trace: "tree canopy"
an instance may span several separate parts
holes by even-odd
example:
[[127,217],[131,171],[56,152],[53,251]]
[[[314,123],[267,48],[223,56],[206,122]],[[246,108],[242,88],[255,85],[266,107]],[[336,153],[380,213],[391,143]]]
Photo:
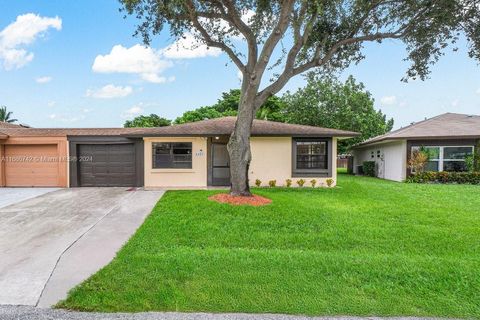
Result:
[[13,114],[13,113],[9,111],[8,111],[6,106],[1,106],[0,109],[0,122],[4,122],[11,123],[16,122],[19,120],[12,118]]
[[[186,111],[183,115],[177,118],[174,123],[178,124],[228,116],[237,116],[241,95],[241,89],[231,89],[230,91],[222,93],[222,97],[214,105],[201,107],[190,111]],[[259,109],[256,114],[256,118],[266,120],[284,122],[282,111],[284,108],[282,99],[276,96],[271,96]]]
[[370,92],[366,90],[363,83],[357,83],[351,75],[344,84],[335,78],[324,79],[310,75],[306,86],[293,93],[287,92],[283,97],[286,107],[284,114],[286,122],[346,130],[354,131],[361,133],[361,136],[343,141],[339,141],[338,148],[339,153],[345,153],[353,145],[367,139],[390,131],[393,126],[393,119],[387,119],[381,110],[375,110],[374,105],[374,100]]
[[127,120],[124,124],[125,129],[126,128],[133,127],[160,127],[167,126],[171,125],[171,120],[166,119],[159,116],[155,114],[151,114],[147,116],[146,115],[142,115],[138,116],[131,120]]
[[463,35],[468,43],[470,56],[480,60],[480,6],[477,0],[273,0],[184,0],[180,1],[164,0],[120,0],[127,14],[134,15],[138,21],[136,34],[141,35],[145,43],[150,44],[152,35],[160,34],[167,25],[172,38],[179,39],[189,36],[195,38],[192,48],[203,44],[224,51],[242,74],[241,96],[236,124],[228,144],[231,179],[231,194],[250,196],[248,180],[248,169],[251,159],[249,140],[253,121],[259,108],[272,96],[278,93],[292,77],[312,70],[322,75],[342,70],[364,59],[363,45],[368,42],[381,42],[387,39],[399,40],[405,44],[407,53],[405,59],[411,63],[404,77],[426,79],[432,66],[450,45],[455,51],[457,42]]

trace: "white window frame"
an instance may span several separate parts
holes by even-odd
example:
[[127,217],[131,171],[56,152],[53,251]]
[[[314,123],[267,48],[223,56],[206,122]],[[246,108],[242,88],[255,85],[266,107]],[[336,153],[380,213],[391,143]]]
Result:
[[[471,148],[472,152],[472,154],[475,154],[475,146],[469,145],[445,145],[441,146],[430,145],[426,146],[412,146],[411,151],[412,154],[414,150],[414,148],[418,148],[419,149],[423,147],[424,148],[439,148],[438,168],[438,172],[443,172],[444,170],[444,162],[447,161],[452,161],[465,162],[465,159],[444,159],[444,148],[455,147],[463,147],[467,148],[467,147]],[[431,161],[437,161],[437,159],[432,159],[434,160],[428,160]],[[412,169],[412,173],[416,173],[413,171]]]

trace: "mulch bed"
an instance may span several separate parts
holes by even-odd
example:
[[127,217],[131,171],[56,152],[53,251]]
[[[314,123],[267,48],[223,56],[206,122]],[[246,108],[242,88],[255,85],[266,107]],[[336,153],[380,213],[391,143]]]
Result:
[[229,194],[216,194],[208,198],[209,200],[214,201],[221,203],[225,203],[233,205],[243,205],[258,206],[262,206],[270,204],[272,200],[261,196],[255,195],[248,197],[237,196],[233,196]]

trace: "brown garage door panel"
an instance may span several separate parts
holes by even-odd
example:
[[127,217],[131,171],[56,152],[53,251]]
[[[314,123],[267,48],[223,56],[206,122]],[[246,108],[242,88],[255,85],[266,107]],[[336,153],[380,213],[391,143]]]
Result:
[[135,149],[133,144],[82,144],[78,146],[78,152],[79,158],[83,160],[79,162],[79,178],[80,186],[134,186],[136,182]]
[[32,186],[43,187],[59,186],[59,169],[57,145],[5,145],[5,155],[7,160],[5,163],[5,178],[6,186],[11,187],[28,187]]

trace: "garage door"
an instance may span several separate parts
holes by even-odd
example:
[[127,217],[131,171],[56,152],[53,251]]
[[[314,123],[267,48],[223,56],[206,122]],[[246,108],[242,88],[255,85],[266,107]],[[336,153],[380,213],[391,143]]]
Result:
[[7,187],[53,187],[59,185],[59,169],[57,144],[52,145],[5,145],[5,181]]
[[86,187],[96,187],[135,186],[136,180],[135,153],[134,144],[82,144],[78,146],[78,163],[79,185]]

